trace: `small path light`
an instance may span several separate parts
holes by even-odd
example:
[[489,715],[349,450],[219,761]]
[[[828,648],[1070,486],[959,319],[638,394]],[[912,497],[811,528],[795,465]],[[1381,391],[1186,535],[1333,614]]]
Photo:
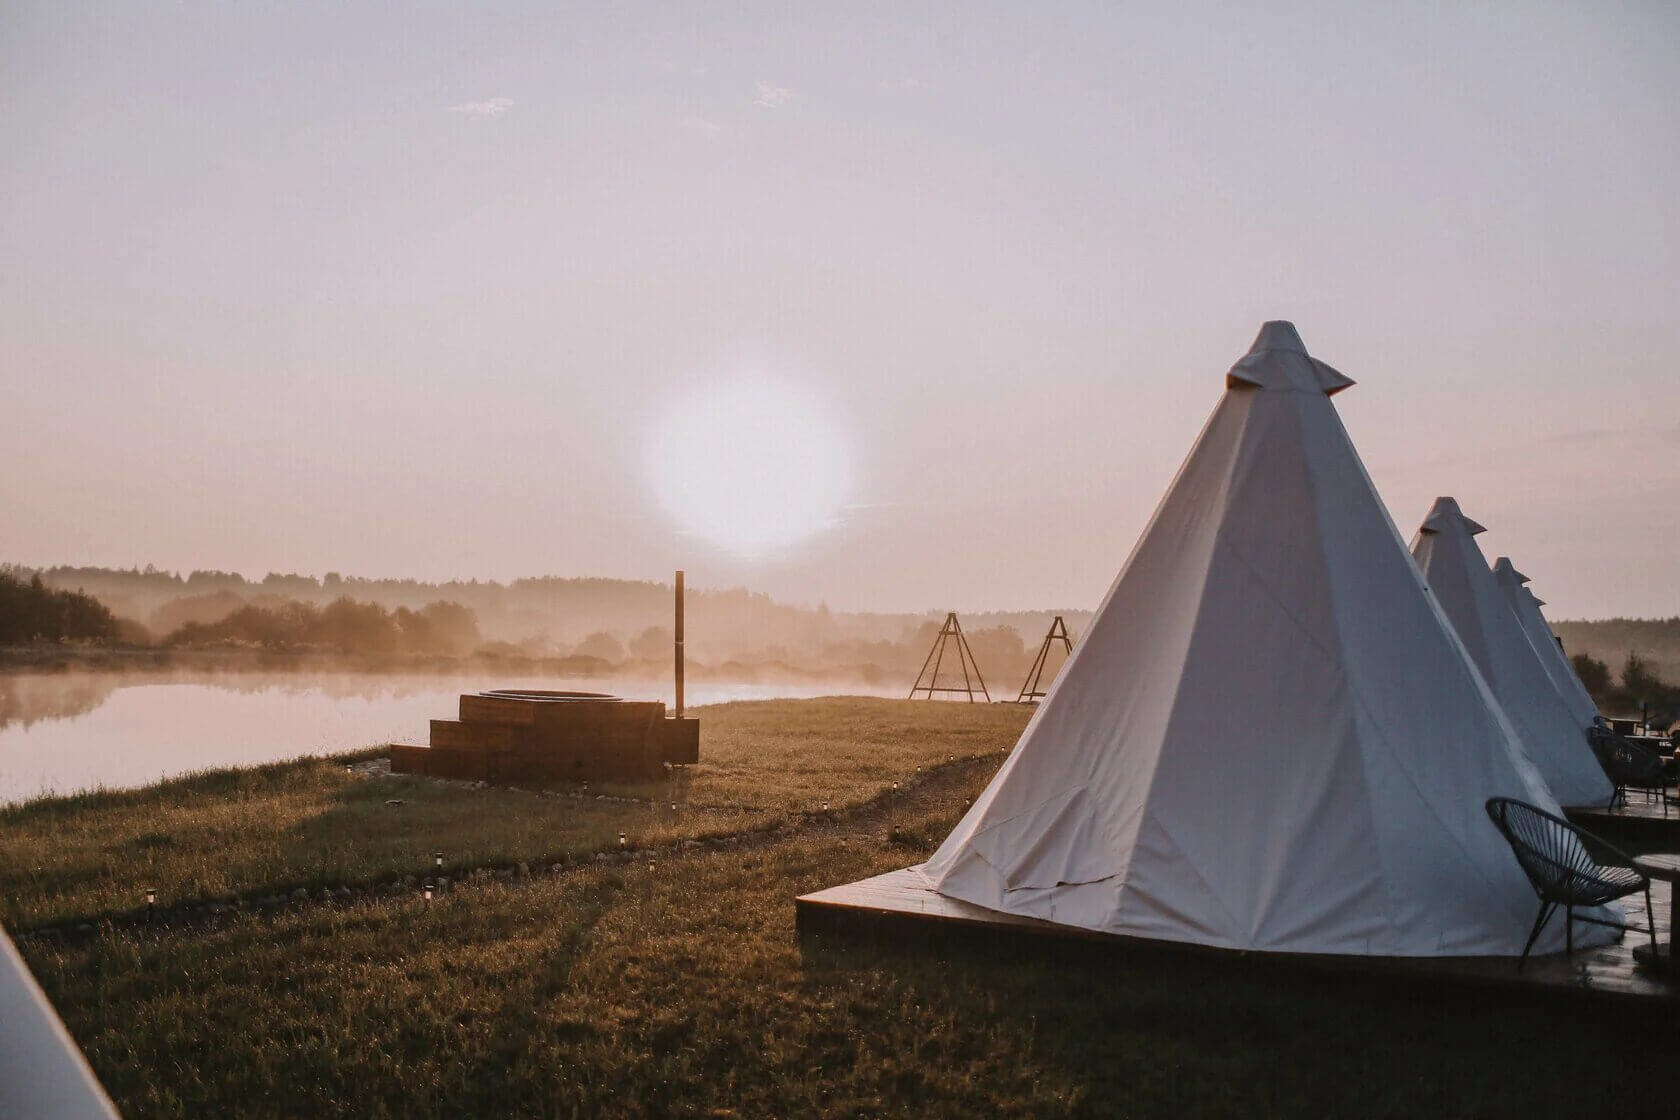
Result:
[[625,832],[620,831],[618,835],[618,840],[621,850],[625,848],[627,843],[627,837]]
[[670,804],[670,811],[674,813],[677,811],[677,803],[673,800]]
[[155,906],[157,891],[155,887],[147,887],[145,890],[145,898],[148,921],[152,920]]
[[656,870],[656,860],[649,858],[648,869],[651,874]]
[[821,804],[822,812],[827,813],[830,807],[830,803],[825,799]]
[[425,902],[429,903],[433,900],[434,892],[434,884],[429,881],[423,884],[423,897]]
[[434,863],[436,868],[441,870],[443,865],[443,853],[439,850],[434,852]]

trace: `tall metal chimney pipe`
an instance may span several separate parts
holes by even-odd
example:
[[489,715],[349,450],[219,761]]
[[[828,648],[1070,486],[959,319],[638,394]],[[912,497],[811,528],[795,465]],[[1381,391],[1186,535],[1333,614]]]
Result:
[[675,636],[674,645],[675,681],[675,717],[682,718],[684,711],[684,572],[678,569],[675,574]]

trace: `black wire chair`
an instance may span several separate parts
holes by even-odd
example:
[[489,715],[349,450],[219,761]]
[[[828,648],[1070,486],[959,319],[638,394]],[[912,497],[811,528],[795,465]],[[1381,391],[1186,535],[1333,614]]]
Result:
[[1594,726],[1587,731],[1588,741],[1603,770],[1616,787],[1611,804],[1626,806],[1628,788],[1644,791],[1648,801],[1653,794],[1662,802],[1664,816],[1668,816],[1667,781],[1662,758],[1659,754],[1606,728]]
[[1656,940],[1649,878],[1632,866],[1600,865],[1585,845],[1588,840],[1612,857],[1632,863],[1631,858],[1598,837],[1528,803],[1499,796],[1486,801],[1486,811],[1507,842],[1540,899],[1540,909],[1517,966],[1520,973],[1532,946],[1559,905],[1566,909],[1566,952],[1573,954],[1572,928],[1575,920],[1639,932],[1637,927],[1573,913],[1576,907],[1596,907],[1642,890],[1645,896],[1648,932],[1655,952]]

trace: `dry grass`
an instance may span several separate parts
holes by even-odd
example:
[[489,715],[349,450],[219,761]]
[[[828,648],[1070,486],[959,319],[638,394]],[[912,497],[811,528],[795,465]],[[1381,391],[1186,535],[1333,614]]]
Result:
[[[444,851],[447,873],[488,864],[545,863],[617,847],[621,830],[633,847],[735,833],[816,811],[825,799],[836,810],[877,797],[885,787],[955,758],[994,754],[1014,742],[1028,714],[1015,706],[917,703],[858,698],[740,703],[702,708],[702,762],[672,781],[632,787],[595,785],[586,798],[573,786],[549,796],[526,790],[463,788],[405,776],[355,777],[345,771],[347,756],[210,772],[137,790],[43,799],[0,811],[0,921],[17,930],[120,913],[140,905],[145,887],[157,888],[161,904],[345,885],[361,886],[433,870],[432,852]],[[639,805],[600,799],[604,794],[638,798]]]
[[1059,946],[989,950],[834,944],[802,949],[792,931],[796,894],[917,861],[954,820],[952,801],[982,785],[989,768],[973,764],[928,785],[899,808],[910,845],[884,843],[879,813],[817,823],[755,845],[646,864],[594,865],[526,883],[464,887],[429,905],[411,896],[227,919],[197,931],[108,928],[81,943],[26,943],[26,953],[126,1115],[937,1116],[1197,1115],[1521,1116],[1649,1112],[1658,1090],[1625,1042],[1654,1023],[1561,1024],[1557,1016],[1461,996],[1287,980],[1231,962],[1095,959]]
[[[758,795],[741,819],[754,825],[781,807],[783,828],[657,861],[576,864],[558,874],[456,887],[429,905],[411,893],[264,911],[244,910],[183,924],[100,923],[92,936],[25,939],[20,946],[126,1115],[587,1116],[1517,1116],[1668,1113],[1656,1057],[1675,1044],[1673,1023],[1443,991],[1291,979],[1230,960],[1095,955],[1064,944],[971,948],[797,941],[792,900],[797,894],[918,862],[990,776],[998,744],[1011,741],[1023,713],[857,701],[734,705],[707,714],[712,772],[694,787],[727,805],[734,789]],[[65,866],[88,867],[96,836],[127,837],[134,808],[174,806],[175,852],[192,848],[205,868],[263,868],[240,849],[273,819],[318,820],[321,789],[331,809],[360,786],[312,764],[172,784],[157,791],[33,807],[22,814],[33,835],[55,827],[81,847]],[[506,815],[559,813],[582,841],[648,813],[645,806],[442,791],[439,800],[476,807],[449,827],[526,843]],[[397,842],[405,826],[353,838],[341,825],[403,818],[351,808],[321,839],[348,850]],[[894,776],[965,751],[976,758],[944,767],[890,799],[874,795]],[[832,784],[856,809],[814,818],[784,811]],[[240,789],[271,810],[242,819]],[[424,855],[430,842],[409,834],[410,854]]]

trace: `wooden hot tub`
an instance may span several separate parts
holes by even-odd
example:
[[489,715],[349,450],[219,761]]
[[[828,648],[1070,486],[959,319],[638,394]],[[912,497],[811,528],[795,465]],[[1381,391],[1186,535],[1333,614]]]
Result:
[[602,693],[502,689],[460,695],[458,719],[431,720],[429,743],[401,742],[390,745],[393,772],[491,781],[646,780],[662,777],[668,764],[692,764],[698,762],[698,719],[668,717],[663,702],[628,700]]

